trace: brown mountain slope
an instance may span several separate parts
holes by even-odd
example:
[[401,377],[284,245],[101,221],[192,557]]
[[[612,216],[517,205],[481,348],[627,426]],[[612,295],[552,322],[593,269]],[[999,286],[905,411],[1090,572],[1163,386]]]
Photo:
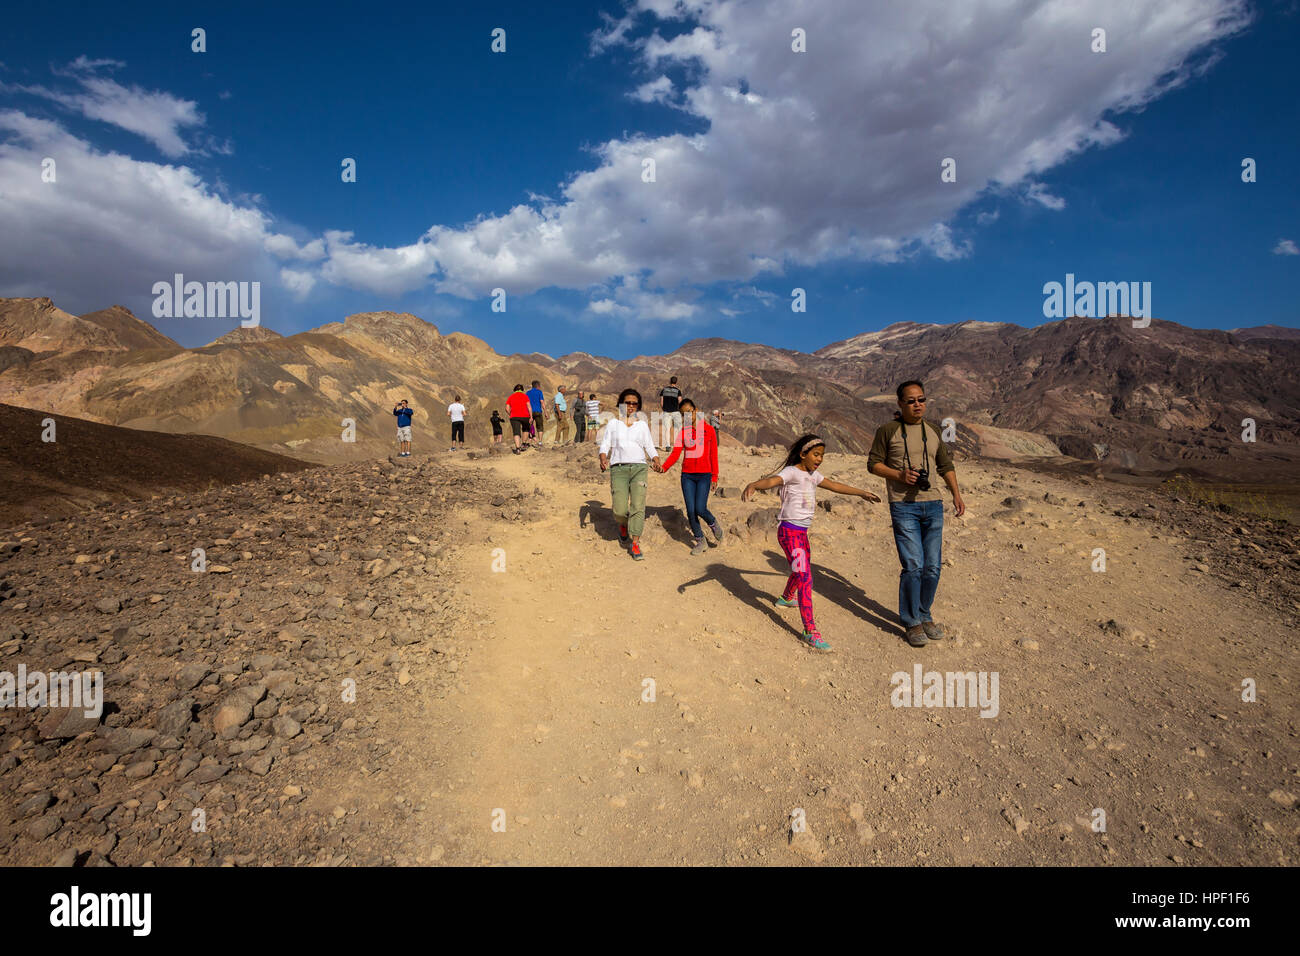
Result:
[[[392,445],[392,403],[406,397],[416,407],[416,442],[442,436],[447,402],[460,393],[468,409],[467,432],[471,443],[486,437],[488,415],[503,404],[513,385],[539,379],[548,393],[562,383],[595,393],[608,410],[624,386],[638,387],[652,412],[670,374],[705,411],[721,411],[723,441],[779,445],[802,431],[821,431],[847,451],[866,452],[877,426],[892,417],[895,385],[917,377],[928,385],[931,420],[953,419],[958,446],[970,453],[996,456],[1064,453],[1112,467],[1155,470],[1196,467],[1208,472],[1263,468],[1274,478],[1293,477],[1300,464],[1300,343],[1278,335],[1255,338],[1157,321],[1135,330],[1127,318],[1071,319],[1025,328],[1008,323],[898,324],[805,353],[715,338],[694,340],[665,356],[644,355],[622,362],[577,351],[550,362],[540,353],[503,356],[472,335],[440,333],[436,327],[408,313],[361,313],[291,337],[237,334],[197,350],[126,350],[88,344],[72,332],[107,330],[30,300],[0,300],[0,316],[10,317],[10,343],[0,343],[0,400],[135,427],[211,433],[314,460],[336,460],[374,454]],[[1257,442],[1242,441],[1243,419],[1254,420]],[[61,336],[70,343],[64,351],[38,351]],[[354,422],[356,442],[344,441],[344,420]]]
[[31,298],[0,299],[0,345],[23,347],[34,353],[67,352],[83,349],[124,349],[113,330],[70,314],[54,306],[48,297]]
[[[74,513],[89,504],[135,498],[172,490],[198,490],[310,467],[307,463],[214,437],[201,435],[174,435],[120,428],[35,410],[0,404],[0,526],[9,527],[24,521]],[[55,422],[54,442],[43,441],[49,418]]]
[[173,340],[159,332],[146,322],[134,316],[129,310],[122,306],[115,305],[106,309],[84,314],[79,318],[109,331],[120,346],[127,349],[173,349],[178,350],[182,347]]
[[204,346],[209,347],[221,345],[239,345],[254,342],[259,342],[282,338],[281,334],[263,325],[259,325],[249,328],[239,326],[226,333]]

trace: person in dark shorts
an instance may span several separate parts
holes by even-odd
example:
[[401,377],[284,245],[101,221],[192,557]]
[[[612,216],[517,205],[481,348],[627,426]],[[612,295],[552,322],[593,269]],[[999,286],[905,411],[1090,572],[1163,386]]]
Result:
[[582,393],[579,389],[576,393],[576,399],[573,403],[573,408],[572,412],[575,430],[574,444],[579,444],[584,442],[586,438],[586,415],[585,402]]
[[499,414],[499,410],[493,410],[490,420],[492,431],[492,440],[494,444],[503,442],[503,428],[504,420]]
[[467,410],[462,403],[461,396],[456,395],[453,403],[448,406],[448,414],[451,421],[451,439],[453,443],[452,451],[458,447],[463,449],[464,443],[464,417]]
[[516,384],[512,393],[507,400],[507,404],[515,447],[513,452],[517,454],[522,451],[524,446],[522,436],[528,432],[530,423],[530,403],[522,384]]
[[542,447],[543,443],[544,423],[544,415],[543,408],[545,397],[538,380],[532,380],[532,386],[526,394],[530,405],[530,410],[534,435],[538,448]]
[[659,438],[664,450],[669,450],[673,447],[677,432],[682,428],[682,416],[678,407],[683,393],[677,384],[677,376],[671,376],[669,385],[660,390],[661,404],[660,433]]

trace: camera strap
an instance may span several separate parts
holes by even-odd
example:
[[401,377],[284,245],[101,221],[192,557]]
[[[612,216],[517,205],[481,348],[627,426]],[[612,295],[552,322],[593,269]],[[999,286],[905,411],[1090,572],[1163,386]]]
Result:
[[[928,444],[924,419],[921,420],[920,425],[922,437],[923,453],[923,470],[928,470]],[[906,423],[900,420],[900,425],[903,432],[903,441],[905,461],[907,470],[913,470],[908,449],[907,438]]]

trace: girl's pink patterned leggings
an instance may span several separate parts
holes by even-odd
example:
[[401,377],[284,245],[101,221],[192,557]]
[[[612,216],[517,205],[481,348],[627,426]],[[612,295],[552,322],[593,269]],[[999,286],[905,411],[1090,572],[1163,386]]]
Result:
[[817,634],[812,605],[812,582],[810,546],[806,529],[783,522],[778,526],[777,536],[792,569],[784,590],[783,598],[789,602],[797,591],[802,622],[805,632]]

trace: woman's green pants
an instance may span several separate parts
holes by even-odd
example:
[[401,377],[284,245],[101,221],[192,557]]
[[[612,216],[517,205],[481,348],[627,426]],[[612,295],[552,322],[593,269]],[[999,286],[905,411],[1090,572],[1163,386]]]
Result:
[[629,536],[639,537],[643,531],[647,490],[648,464],[616,464],[610,466],[610,481],[612,500],[612,509],[619,524],[627,524]]

